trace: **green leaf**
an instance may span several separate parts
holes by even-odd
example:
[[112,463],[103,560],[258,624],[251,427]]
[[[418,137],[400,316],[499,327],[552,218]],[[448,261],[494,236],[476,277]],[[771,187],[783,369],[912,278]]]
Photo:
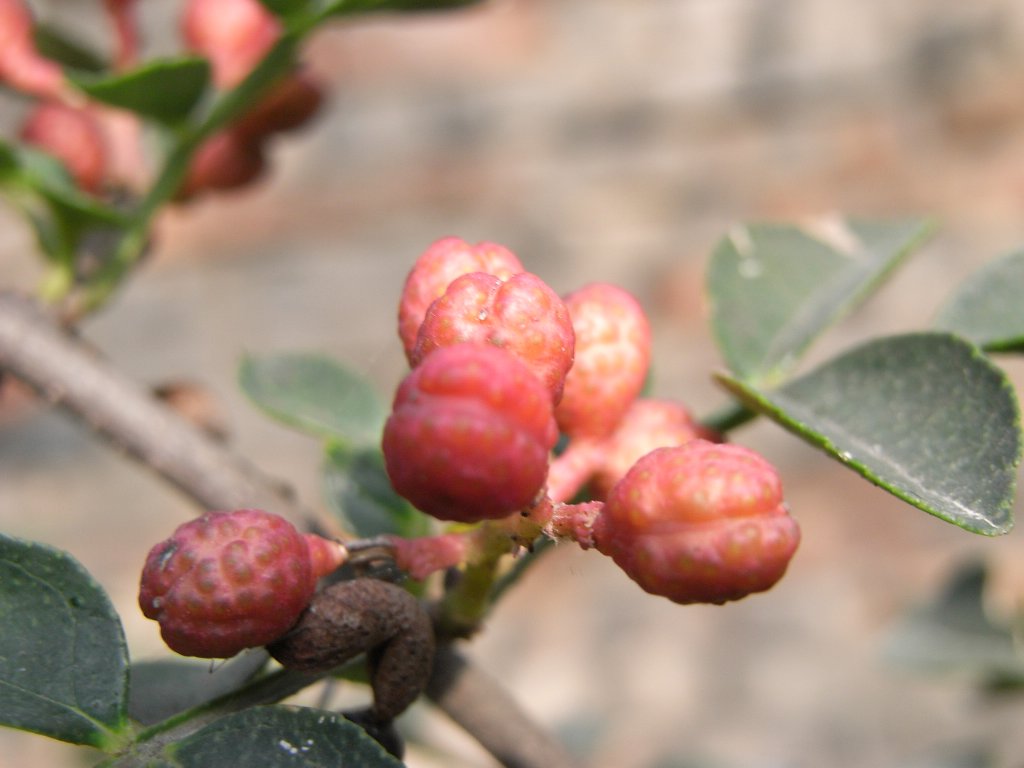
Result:
[[1024,660],[1010,627],[996,623],[989,618],[984,607],[984,592],[988,571],[982,562],[972,561],[957,568],[935,601],[913,610],[890,630],[885,645],[885,655],[890,661],[924,671],[946,673],[966,673],[987,682],[1024,681]]
[[266,652],[253,650],[224,663],[213,665],[208,662],[192,662],[174,659],[138,662],[131,665],[128,715],[143,725],[151,725],[232,692],[247,682],[265,666],[268,658]]
[[64,66],[88,72],[100,72],[107,68],[107,62],[95,52],[80,42],[68,36],[63,30],[45,23],[37,23],[33,29],[33,37],[36,49],[42,56],[55,61]]
[[244,766],[248,768],[290,768],[297,766],[332,768],[401,768],[402,763],[387,754],[362,728],[334,713],[310,709],[294,709],[276,706],[251,708],[218,720],[189,737],[166,748],[168,764],[181,768],[208,768],[212,766]]
[[1019,410],[1014,391],[1006,376],[970,343],[949,334],[923,333],[884,338],[864,344],[771,392],[723,375],[719,380],[750,408],[764,414],[906,502],[972,532],[990,535],[1003,534],[1012,528],[1012,505],[1021,450]]
[[126,728],[127,651],[120,622],[105,592],[72,557],[48,546],[0,535],[0,656],[0,723],[69,742],[113,750],[121,744],[119,733]]
[[294,14],[300,13],[308,8],[311,0],[260,0],[261,4],[268,10],[275,15],[282,18],[286,18]]
[[428,535],[432,531],[430,520],[394,491],[386,472],[381,451],[377,448],[364,448],[350,449],[343,445],[331,444],[327,448],[323,473],[325,495],[330,507],[342,520],[347,530],[361,538],[369,538],[380,535],[391,534],[409,538]]
[[71,81],[91,98],[113,106],[131,111],[148,118],[170,125],[178,124],[186,119],[205,92],[210,79],[210,67],[207,59],[192,56],[175,59],[153,60],[132,71],[101,78],[83,73],[70,75]]
[[1024,303],[1021,299],[1024,294],[1024,250],[1012,253],[985,266],[961,284],[956,292],[940,310],[934,323],[937,328],[959,334],[986,350],[1024,350]]
[[761,384],[776,383],[818,335],[867,296],[883,278],[931,232],[931,224],[917,219],[888,222],[850,221],[842,223],[828,240],[791,225],[755,224],[738,228],[720,242],[711,257],[707,280],[713,334],[729,369],[737,378]]
[[322,17],[346,15],[369,12],[382,11],[398,11],[405,12],[446,10],[475,4],[480,0],[334,0],[326,5],[320,13]]
[[319,355],[299,353],[283,353],[260,358],[246,357],[241,364],[239,378],[241,388],[258,407],[282,422],[312,435],[354,446],[378,445],[386,414],[383,403],[369,382],[331,359]]

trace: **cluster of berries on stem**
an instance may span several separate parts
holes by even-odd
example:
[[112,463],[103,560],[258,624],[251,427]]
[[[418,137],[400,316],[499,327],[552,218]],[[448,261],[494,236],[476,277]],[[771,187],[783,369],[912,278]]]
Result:
[[[33,100],[20,129],[21,141],[58,159],[83,193],[105,196],[124,189],[136,191],[152,181],[147,177],[141,126],[136,115],[91,101],[66,78],[61,66],[38,51],[34,35],[36,24],[26,0],[0,0],[0,82]],[[302,127],[319,111],[325,94],[318,80],[299,66],[275,84],[249,111],[201,143],[193,156],[175,199],[181,203],[208,192],[237,189],[255,181],[266,169],[266,145],[273,136]],[[236,87],[259,63],[282,34],[281,23],[257,0],[186,0],[180,18],[183,48],[210,61],[213,86],[222,92]],[[135,12],[136,0],[104,0],[103,7],[109,20],[113,43],[108,66],[111,73],[125,73],[139,64],[140,38]]]
[[[398,389],[382,440],[386,467],[395,489],[423,511],[441,520],[478,525],[424,538],[393,541],[398,564],[418,580],[442,568],[468,568],[531,545],[541,536],[572,541],[610,556],[644,590],[679,603],[721,603],[771,588],[782,576],[799,542],[799,529],[783,503],[779,475],[767,461],[747,448],[721,442],[721,437],[695,421],[681,403],[640,397],[650,366],[651,329],[643,309],[633,296],[612,284],[593,283],[560,298],[540,278],[524,270],[518,259],[502,246],[444,238],[425,250],[408,275],[399,305],[399,333],[412,369]],[[562,451],[552,454],[558,432],[563,436]]]

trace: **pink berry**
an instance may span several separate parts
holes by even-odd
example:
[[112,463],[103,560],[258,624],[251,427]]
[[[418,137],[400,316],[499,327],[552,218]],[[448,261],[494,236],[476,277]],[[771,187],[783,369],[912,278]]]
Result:
[[717,436],[695,422],[686,408],[679,403],[665,400],[637,399],[621,418],[615,431],[601,442],[600,458],[598,467],[591,478],[590,486],[596,498],[604,498],[613,487],[641,457],[658,448],[682,445],[698,437],[718,443]]
[[646,315],[634,297],[624,290],[611,284],[595,283],[569,294],[565,300],[575,334],[575,358],[566,378],[563,396],[556,409],[556,418],[562,431],[572,437],[602,437],[612,431],[642,389],[650,362],[651,348],[651,331]]
[[446,237],[437,241],[421,254],[406,279],[399,306],[399,334],[408,359],[411,361],[419,330],[430,305],[444,294],[450,283],[460,276],[475,272],[491,274],[504,280],[524,270],[519,260],[511,251],[495,243],[483,242],[472,245],[456,237]]
[[783,504],[780,480],[774,468],[758,454],[737,445],[712,443],[698,439],[677,447],[661,448],[641,458],[612,490],[594,535],[597,548],[609,556],[645,590],[678,603],[722,603],[771,588],[783,575],[800,539],[799,529]]
[[91,113],[83,109],[69,106],[60,102],[41,102],[30,113],[21,129],[21,138],[27,143],[59,159],[65,166],[79,187],[90,192],[98,191],[106,177],[108,154],[105,138],[99,123]]
[[22,0],[0,0],[0,82],[5,82],[17,90],[45,98],[59,98],[67,89],[60,65],[40,55],[34,42],[34,21],[28,4]]
[[442,297],[432,303],[420,328],[411,360],[416,366],[437,349],[465,342],[487,343],[511,353],[527,366],[549,391],[553,402],[560,400],[565,377],[573,361],[574,335],[567,309],[556,293],[536,275],[524,272],[503,280],[496,276],[483,273],[473,273],[461,276],[452,282]]
[[396,391],[392,413],[385,426],[382,444],[387,471],[395,490],[425,512],[439,519],[468,522],[504,517],[531,505],[545,484],[549,453],[558,436],[549,393],[525,366],[507,352],[488,345],[467,343],[439,349],[409,374]]
[[171,537],[151,548],[142,573],[139,602],[144,615],[159,622],[165,643],[178,654],[208,658],[229,658],[244,649],[264,645],[282,636],[291,628],[310,601],[318,579],[338,567],[344,561],[344,548],[311,534],[302,535],[286,519],[260,510],[245,509],[232,512],[209,512],[178,527]]
[[257,0],[188,0],[182,15],[182,33],[188,47],[210,59],[214,81],[220,88],[231,88],[244,79],[276,41],[282,32],[280,22]]

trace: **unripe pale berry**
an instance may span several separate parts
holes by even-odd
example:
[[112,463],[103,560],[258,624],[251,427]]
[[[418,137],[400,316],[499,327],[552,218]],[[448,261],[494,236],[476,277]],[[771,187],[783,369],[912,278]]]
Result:
[[651,351],[651,333],[649,323],[641,306],[631,294],[616,286],[597,282],[568,295],[565,300],[575,334],[575,358],[566,378],[563,396],[556,409],[556,418],[562,431],[572,437],[603,437],[613,430],[642,389],[649,366]]
[[532,372],[510,354],[491,345],[466,343],[436,350],[400,384],[383,435],[382,444],[387,472],[396,491],[423,511],[440,519],[464,522],[501,518],[530,505],[543,487],[547,472],[549,452],[558,437],[549,393]]
[[694,421],[688,410],[681,404],[673,401],[646,399],[635,400],[620,420],[614,432],[602,441],[598,465],[590,481],[590,488],[596,498],[604,498],[615,483],[619,481],[640,458],[658,448],[682,445],[697,437],[718,443],[717,436]]
[[101,186],[106,177],[108,156],[106,141],[99,123],[93,115],[85,110],[54,101],[39,103],[30,113],[21,129],[21,137],[25,143],[34,146],[60,160],[68,170],[78,186],[89,192],[96,192]]
[[509,250],[495,243],[483,242],[472,245],[457,237],[446,237],[435,242],[420,255],[406,278],[399,305],[399,335],[408,358],[411,362],[419,330],[430,305],[444,294],[451,282],[465,274],[480,272],[493,275],[503,280],[524,271],[519,259]]
[[282,517],[259,510],[245,509],[232,512],[210,512],[178,527],[171,537],[150,549],[141,578],[139,603],[144,615],[159,622],[163,639],[171,649],[183,655],[210,658],[227,658],[246,648],[264,645],[282,636],[294,624],[311,599],[318,579],[338,567],[344,560],[344,548],[312,534],[303,535]]
[[609,556],[645,590],[678,603],[722,603],[771,588],[784,573],[800,539],[799,530],[783,503],[780,479],[772,466],[759,455],[741,446],[712,443],[698,439],[679,447],[661,448],[641,458],[611,491],[595,531],[596,548]]
[[573,362],[574,334],[567,309],[557,294],[540,278],[524,271],[505,280],[493,275],[478,272],[464,275],[452,282],[442,296],[431,304],[420,328],[412,359],[413,365],[418,365],[437,349],[465,342],[485,343],[509,352],[527,366],[549,391],[553,402],[560,400],[566,374]]

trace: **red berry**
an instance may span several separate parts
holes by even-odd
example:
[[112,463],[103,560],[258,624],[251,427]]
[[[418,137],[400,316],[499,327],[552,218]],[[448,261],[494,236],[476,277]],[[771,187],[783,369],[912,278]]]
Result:
[[642,389],[650,362],[651,334],[647,317],[636,299],[626,291],[610,284],[597,283],[589,285],[568,295],[565,300],[575,334],[575,353],[573,365],[566,378],[563,396],[556,409],[556,418],[562,431],[573,437],[602,437],[610,433]]
[[396,392],[392,413],[385,426],[382,444],[387,471],[395,490],[423,511],[440,519],[467,522],[500,518],[529,506],[545,484],[549,453],[558,436],[549,393],[522,363],[505,351],[483,344],[461,344],[437,350],[407,376]]
[[21,138],[28,144],[33,145],[60,160],[81,188],[94,193],[99,189],[106,177],[108,153],[105,139],[99,123],[90,112],[58,102],[44,102],[37,105],[29,115],[21,130]]
[[245,509],[232,512],[210,512],[178,527],[171,537],[151,548],[142,573],[139,602],[144,615],[159,622],[163,639],[171,649],[183,655],[210,658],[227,658],[246,648],[264,645],[282,636],[294,624],[311,599],[318,579],[338,567],[344,559],[343,547],[310,534],[304,536],[282,517],[259,510]]
[[589,484],[596,498],[604,498],[613,487],[641,457],[658,448],[682,445],[698,437],[718,442],[715,435],[695,422],[686,408],[678,403],[665,400],[638,399],[626,410],[614,432],[601,442],[600,463]]
[[486,343],[510,352],[528,367],[548,389],[554,403],[560,399],[566,374],[573,362],[574,336],[567,309],[556,293],[534,274],[522,272],[505,280],[493,275],[478,273],[463,275],[452,282],[444,294],[431,305],[421,326],[412,359],[414,365],[418,365],[436,349],[466,342]]
[[305,124],[316,114],[324,100],[323,87],[307,72],[300,70],[291,74],[271,88],[261,100],[232,126],[232,130],[240,137],[254,141],[258,141],[272,134],[293,130]]
[[406,279],[399,306],[399,332],[407,357],[411,362],[420,326],[432,302],[442,296],[451,282],[463,275],[475,272],[481,272],[494,275],[504,280],[524,270],[518,259],[512,252],[497,244],[486,242],[471,245],[456,237],[447,237],[437,241],[421,254]]
[[33,17],[27,3],[22,0],[0,0],[0,82],[5,82],[17,90],[46,98],[56,98],[66,91],[63,72],[57,63],[41,56],[35,46]]
[[182,33],[188,47],[210,59],[214,82],[221,88],[232,87],[244,79],[281,35],[281,23],[257,0],[189,0],[182,14]]
[[800,539],[799,530],[783,503],[780,479],[772,466],[758,454],[737,445],[712,443],[697,439],[682,446],[659,449],[641,458],[611,492],[595,533],[597,549],[609,555],[644,590],[679,603],[722,603],[771,588],[784,573]]
[[203,191],[237,189],[252,183],[265,169],[265,158],[260,144],[240,136],[229,129],[213,135],[202,144],[193,156],[185,179],[177,195],[177,200],[190,200]]

